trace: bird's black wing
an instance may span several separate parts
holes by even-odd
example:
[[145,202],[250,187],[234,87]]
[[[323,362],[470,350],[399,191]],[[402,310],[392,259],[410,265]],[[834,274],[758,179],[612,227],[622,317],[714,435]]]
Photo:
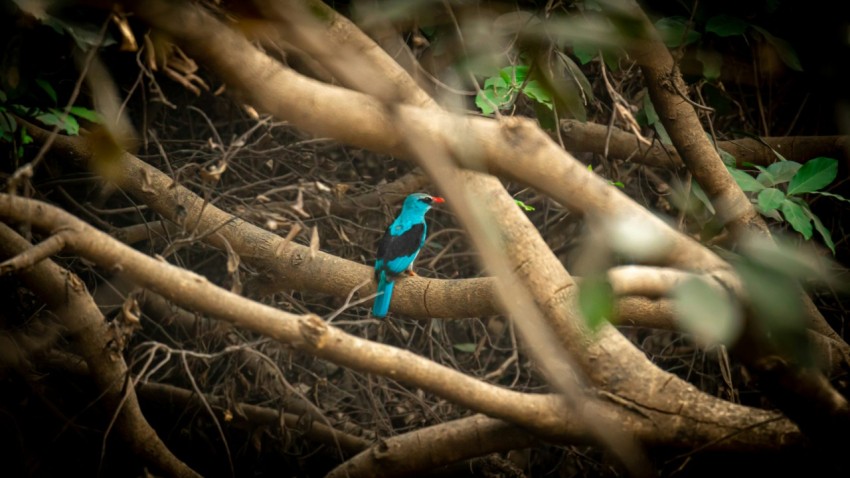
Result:
[[[383,268],[389,270],[388,265],[389,262],[403,257],[409,257],[413,258],[421,247],[423,239],[423,234],[425,230],[425,225],[420,223],[412,226],[406,231],[398,235],[394,235],[389,227],[377,245],[377,260]],[[390,270],[391,273],[397,274],[403,271],[403,270]]]

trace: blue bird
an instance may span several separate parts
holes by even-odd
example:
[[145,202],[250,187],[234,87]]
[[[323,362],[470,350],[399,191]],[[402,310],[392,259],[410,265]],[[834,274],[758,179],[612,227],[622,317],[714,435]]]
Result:
[[392,222],[379,242],[377,250],[377,257],[374,268],[375,279],[378,283],[377,291],[372,310],[372,315],[379,318],[387,316],[393,290],[395,277],[406,272],[410,275],[415,275],[412,270],[413,263],[424,244],[426,238],[427,228],[424,216],[433,204],[445,202],[443,198],[421,193],[415,193],[408,196],[405,200],[401,211],[397,218]]

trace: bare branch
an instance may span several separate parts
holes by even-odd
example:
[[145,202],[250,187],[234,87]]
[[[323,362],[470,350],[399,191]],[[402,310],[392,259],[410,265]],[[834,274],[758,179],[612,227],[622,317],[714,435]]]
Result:
[[65,232],[60,232],[51,236],[47,239],[36,245],[7,260],[0,263],[0,275],[16,271],[30,267],[49,257],[58,253],[65,247]]
[[505,422],[480,415],[469,417],[425,428],[383,440],[339,466],[328,474],[326,478],[359,477],[381,476],[386,477],[400,477],[411,476],[464,460],[489,454],[530,447],[539,441],[523,430]]
[[[118,432],[123,440],[149,463],[168,475],[178,477],[196,477],[200,476],[171,453],[142,415],[137,399],[132,387],[125,386],[128,375],[126,364],[112,342],[110,328],[81,281],[77,276],[61,268],[49,259],[44,259],[26,270],[18,271],[20,276],[30,289],[37,293],[64,323],[74,339],[78,351],[85,359],[93,380],[101,392],[108,411],[114,413]],[[0,223],[0,252],[4,256],[20,254],[30,248],[30,244],[4,224]],[[75,237],[70,228],[66,233],[65,238]]]
[[[297,316],[242,298],[211,284],[200,276],[146,256],[116,241],[109,236],[88,226],[64,212],[40,202],[0,193],[0,215],[32,223],[35,228],[51,229],[63,226],[75,232],[68,240],[68,249],[112,270],[120,269],[130,279],[163,295],[179,305],[250,329],[315,355],[361,371],[386,375],[415,385],[474,410],[518,424],[549,439],[569,441],[587,434],[580,421],[553,396],[524,394],[489,385],[454,370],[439,366],[413,353],[354,337],[326,324],[315,315]],[[613,404],[597,402],[589,412],[618,418],[614,420],[622,429],[621,433],[632,433],[645,443],[685,446],[719,440],[718,446],[775,447],[779,442],[788,447],[800,437],[794,426],[785,420],[775,420],[775,414],[703,397],[688,385],[691,397],[678,397],[692,404],[693,410],[665,410],[652,407],[643,409],[640,401],[631,403],[644,411],[638,416]],[[577,424],[576,428],[564,429],[564,422]],[[735,432],[747,428],[745,434]],[[765,426],[752,427],[757,422]]]

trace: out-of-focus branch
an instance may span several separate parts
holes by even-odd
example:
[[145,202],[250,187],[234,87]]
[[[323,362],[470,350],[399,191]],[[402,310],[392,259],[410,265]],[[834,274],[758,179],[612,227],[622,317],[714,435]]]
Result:
[[[465,168],[489,171],[513,180],[532,185],[577,213],[603,217],[623,215],[636,218],[659,233],[668,243],[666,259],[671,263],[694,269],[724,268],[726,263],[691,239],[677,232],[582,165],[555,143],[530,120],[521,118],[506,118],[502,121],[456,115],[432,106],[425,108],[413,106],[406,100],[392,115],[387,112],[384,102],[364,94],[326,84],[304,77],[276,62],[256,49],[243,37],[219,23],[201,9],[176,7],[162,2],[143,2],[138,5],[138,13],[160,28],[166,30],[229,83],[237,85],[250,103],[306,131],[376,151],[410,159],[417,158],[405,142],[405,131],[417,129],[448,149],[452,158]],[[220,55],[221,51],[240,51],[240,56]],[[286,88],[273,87],[285,83]]]
[[[436,143],[464,168],[486,169],[501,176],[532,185],[580,214],[593,213],[600,219],[618,220],[627,217],[642,224],[664,242],[667,262],[692,269],[730,270],[728,264],[694,241],[680,234],[595,175],[566,153],[531,121],[518,118],[508,118],[498,122],[481,118],[461,117],[435,109],[401,105],[388,114],[385,103],[366,95],[327,85],[302,77],[274,62],[251,46],[245,39],[222,26],[199,8],[176,8],[163,2],[137,3],[137,12],[151,23],[164,29],[229,83],[239,86],[250,102],[307,131],[371,149],[415,160],[418,156],[406,140],[405,133],[413,130]],[[532,281],[530,277],[523,277],[533,288],[564,345],[582,343],[583,338],[572,312],[563,310],[573,296],[566,286],[571,280]],[[611,369],[600,369],[598,363],[608,364],[619,373],[633,368],[630,364],[646,362],[644,357],[611,328],[597,334],[598,339],[613,348],[599,347],[585,357],[585,372],[596,376],[596,383],[606,383]],[[791,394],[816,389],[825,393],[809,394],[809,398],[828,399],[824,407],[812,407],[814,420],[824,424],[831,412],[846,417],[834,392],[822,380],[815,388],[788,389]],[[625,380],[617,383],[625,394],[644,389],[646,374],[657,375],[651,367],[643,366],[639,374],[632,370],[633,384]],[[520,270],[552,271],[551,261],[545,260],[539,264],[519,263]],[[745,212],[728,215],[739,223],[758,220]],[[782,367],[771,370],[789,372],[795,380],[807,376]],[[672,395],[689,394],[684,384],[673,391],[665,380]],[[526,236],[509,236],[522,245]],[[238,51],[240,55],[221,55],[222,51]],[[551,284],[565,287],[552,291]],[[286,88],[269,87],[286,83]],[[539,237],[535,230],[529,236]]]
[[[426,107],[434,105],[434,100],[416,84],[410,75],[396,62],[389,58],[383,50],[364,34],[350,21],[322,2],[307,2],[302,0],[269,1],[261,0],[254,3],[267,19],[278,22],[279,30],[284,37],[309,54],[326,68],[344,84],[357,85],[357,89],[373,96],[395,102],[404,98],[414,105]],[[383,75],[375,75],[369,65],[382,64]],[[322,33],[327,30],[335,31],[336,35],[329,37]],[[367,60],[351,63],[351,58],[361,58]]]
[[[687,97],[687,88],[671,54],[645,12],[635,0],[627,2],[601,2],[608,14],[628,24],[629,31],[639,31],[638,38],[628,44],[628,52],[640,67],[656,111],[685,165],[708,196],[717,211],[717,216],[738,239],[754,236],[772,237],[766,224],[727,169],[714,146],[706,135],[692,103]],[[752,316],[760,311],[750,310],[741,339],[732,351],[738,355],[771,398],[809,434],[823,444],[835,444],[828,430],[835,425],[850,430],[850,403],[830,385],[821,374],[780,355],[771,345],[764,332],[755,325]],[[814,329],[838,341],[842,340],[830,328],[820,313],[809,315],[809,322]],[[804,300],[811,305],[811,299],[805,296]]]

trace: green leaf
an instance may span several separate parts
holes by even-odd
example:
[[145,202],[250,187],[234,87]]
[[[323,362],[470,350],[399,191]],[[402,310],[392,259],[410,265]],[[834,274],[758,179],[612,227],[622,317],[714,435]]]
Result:
[[606,48],[602,50],[602,57],[608,69],[613,72],[617,72],[620,71],[620,59],[627,56],[622,50],[614,50]]
[[754,261],[748,257],[734,265],[747,288],[748,297],[755,312],[754,319],[759,327],[766,331],[765,337],[783,352],[804,363],[810,362],[811,352],[806,332],[801,295],[796,279],[783,271],[775,269],[772,265]]
[[837,160],[825,157],[818,157],[807,162],[799,169],[792,179],[788,187],[788,195],[795,195],[817,191],[831,183],[837,177]]
[[735,181],[744,192],[754,192],[764,190],[764,185],[759,182],[749,174],[736,168],[726,166]]
[[44,114],[37,115],[36,118],[39,121],[48,126],[54,126],[59,125],[62,123],[60,119],[59,115],[52,113],[42,113]]
[[476,97],[475,104],[485,115],[493,114],[495,112],[495,108],[501,108],[511,103],[512,96],[509,90],[500,89],[495,91],[491,89],[482,89]]
[[79,125],[75,118],[69,115],[65,115],[64,122],[62,118],[63,113],[57,109],[51,108],[48,113],[44,113],[37,116],[35,118],[47,126],[59,126],[69,135],[79,135]]
[[715,50],[711,49],[699,49],[696,55],[697,59],[703,64],[703,77],[710,81],[714,81],[720,78],[723,59],[722,55]]
[[744,166],[749,166],[754,167],[761,172],[756,176],[756,180],[762,184],[766,187],[772,187],[775,183],[774,176],[765,168],[759,165],[755,165],[750,163],[744,163]]
[[453,344],[453,348],[459,351],[467,353],[474,353],[478,346],[474,343],[459,343],[457,344]]
[[731,167],[736,167],[737,163],[736,158],[732,154],[727,151],[723,150],[722,148],[718,148],[719,153],[722,161],[726,166]]
[[815,194],[829,197],[842,201],[850,203],[850,199],[844,197],[840,195],[822,191],[816,191],[812,193]]
[[555,111],[562,117],[571,117],[584,122],[587,118],[586,104],[593,98],[592,89],[589,82],[580,69],[571,58],[557,50],[554,55],[548,57],[548,67],[541,68],[540,79],[552,94]]
[[101,48],[117,44],[116,35],[109,30],[106,31],[106,35],[101,43],[100,25],[96,23],[84,23],[73,21],[65,20],[52,16],[48,15],[41,21],[60,33],[64,32],[69,34],[74,40],[81,50],[86,51],[93,47]]
[[594,99],[593,88],[590,82],[580,67],[567,55],[559,51],[555,51],[556,55],[560,62],[560,63],[569,75],[577,83],[582,95],[584,103],[588,103]]
[[771,34],[765,29],[755,25],[752,25],[753,28],[763,35],[768,43],[775,48],[781,60],[791,69],[802,72],[803,69],[795,51],[790,43]]
[[823,224],[819,217],[812,212],[810,208],[806,207],[802,208],[804,213],[813,221],[814,227],[818,232],[821,236],[823,240],[825,245],[829,248],[834,256],[836,253],[835,249],[835,245],[831,237],[831,233]]
[[785,199],[785,194],[780,190],[773,188],[767,188],[760,191],[758,195],[758,204],[761,209],[766,212],[777,210]]
[[5,92],[6,91],[0,90],[0,102],[6,102],[7,100],[7,96]]
[[693,334],[697,340],[706,345],[721,343],[726,344],[732,343],[739,336],[742,326],[742,322],[739,310],[732,302],[729,295],[720,287],[713,287],[703,279],[696,277],[692,277],[677,285],[672,292],[676,312],[683,329]]
[[521,85],[526,79],[528,75],[529,67],[524,65],[518,65],[516,66],[509,66],[501,69],[499,75],[508,85],[517,86]]
[[76,116],[94,123],[99,123],[101,122],[99,114],[97,112],[84,107],[78,106],[72,106],[70,109],[70,113]]
[[651,100],[650,96],[646,90],[644,91],[643,108],[645,114],[648,126],[651,126],[661,121],[657,113]]
[[21,144],[23,145],[27,145],[33,143],[34,140],[33,137],[28,134],[26,127],[22,127],[20,130],[20,134]]
[[599,53],[599,49],[597,46],[590,44],[586,44],[578,42],[574,42],[573,47],[573,54],[579,61],[583,65],[585,65],[594,59]]
[[549,132],[554,133],[556,132],[558,127],[557,120],[554,110],[551,105],[545,105],[535,101],[532,105],[537,120],[541,128]]
[[69,135],[75,136],[79,134],[79,124],[77,120],[72,116],[69,115],[65,117],[64,128],[65,132]]
[[17,123],[14,117],[4,111],[0,111],[0,133],[12,133],[16,132],[17,128]]
[[614,310],[614,300],[615,298],[612,286],[603,276],[587,276],[582,282],[580,286],[578,300],[579,307],[587,325],[592,330],[597,330],[605,321],[613,316]]
[[747,22],[737,17],[726,15],[718,15],[711,18],[706,22],[705,31],[713,33],[721,37],[726,37],[739,35],[743,35],[749,25]]
[[766,168],[766,171],[772,176],[773,182],[771,185],[775,185],[790,181],[800,168],[802,165],[796,162],[787,160],[773,163]]
[[667,47],[671,48],[675,48],[681,45],[687,45],[696,41],[701,37],[701,34],[688,25],[688,19],[678,16],[663,18],[657,21],[655,25],[660,34],[662,39]]
[[658,135],[661,142],[666,145],[672,145],[672,141],[669,136],[664,125],[660,122],[658,122],[653,125],[653,127]]
[[812,229],[811,219],[806,215],[802,207],[786,198],[781,204],[780,208],[786,221],[807,240],[811,238],[813,230]]
[[699,184],[695,180],[691,179],[691,191],[694,196],[700,201],[713,216],[716,212],[712,204],[704,191]]
[[522,201],[517,199],[514,199],[515,203],[521,208],[526,211],[534,211],[535,209],[534,207],[526,204]]
[[35,81],[38,86],[47,93],[55,105],[57,102],[57,95],[54,89],[50,83],[44,80],[40,79],[36,79]]
[[550,109],[552,109],[552,95],[536,80],[530,80],[523,89],[522,92],[531,99],[546,106]]
[[663,144],[671,145],[672,142],[658,115],[648,93],[644,97],[643,106],[643,110],[648,126],[652,126],[655,130]]
[[487,78],[484,82],[484,89],[502,90],[506,90],[509,88],[509,84],[500,76],[491,77]]

